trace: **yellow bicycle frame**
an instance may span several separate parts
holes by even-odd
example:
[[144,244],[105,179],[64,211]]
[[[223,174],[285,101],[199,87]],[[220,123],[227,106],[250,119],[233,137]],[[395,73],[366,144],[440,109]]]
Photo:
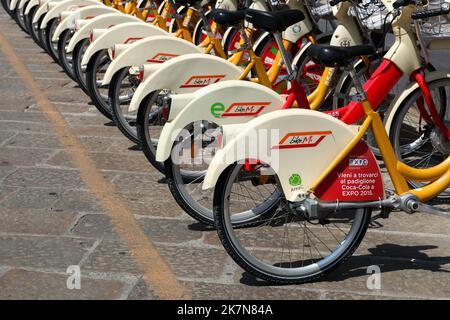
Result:
[[[358,133],[311,186],[309,192],[313,192],[336,167],[351,151],[363,137],[370,127],[372,131],[377,145],[379,149],[397,194],[401,195],[407,193],[414,194],[420,201],[425,202],[437,196],[450,185],[450,156],[438,165],[433,167],[422,169],[413,168],[399,161],[395,153],[380,116],[372,107],[368,100],[361,101],[366,118],[360,127]],[[423,187],[415,189],[410,189],[408,185],[407,180],[423,182],[431,182]]]

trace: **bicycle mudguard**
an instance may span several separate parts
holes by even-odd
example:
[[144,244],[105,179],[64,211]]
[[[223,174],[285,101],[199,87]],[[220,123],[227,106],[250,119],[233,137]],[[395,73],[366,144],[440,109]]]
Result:
[[45,14],[45,16],[41,24],[44,29],[49,21],[54,18],[58,18],[61,12],[71,9],[73,12],[77,8],[81,8],[82,6],[93,5],[104,5],[100,2],[95,0],[73,0],[55,1],[52,0],[39,4],[39,8],[36,12],[35,16],[33,19],[33,23],[37,23],[41,16]]
[[[224,147],[217,151],[209,167],[202,187],[206,189],[214,187],[221,173],[231,164],[249,159],[256,159],[271,166],[276,173],[278,177],[285,196],[288,201],[300,200],[324,171],[347,145],[356,134],[355,129],[330,116],[316,111],[301,109],[290,109],[271,112],[242,125],[223,126],[224,138]],[[365,201],[378,200],[384,198],[384,192],[381,173],[375,158],[370,150],[364,142],[360,142],[350,153],[322,183],[316,190],[315,195],[323,200],[336,201]]]
[[[202,51],[200,48],[185,40],[174,37],[170,35],[163,35],[161,36],[155,36],[136,41],[136,42],[129,45],[126,45],[127,47],[121,54],[112,61],[105,73],[102,84],[105,85],[109,84],[114,74],[122,68],[132,66],[138,66],[149,63],[162,63],[175,57],[191,53],[198,53]],[[164,82],[166,75],[162,76],[161,77],[160,81]]]
[[94,18],[88,20],[84,20],[87,22],[75,32],[66,48],[66,52],[72,52],[76,44],[80,42],[81,40],[89,38],[90,33],[93,29],[98,28],[108,28],[121,23],[130,22],[140,22],[141,20],[131,15],[124,14],[119,12],[116,9],[115,12],[102,14]]
[[25,5],[25,12],[24,10],[25,15],[28,15],[33,7],[37,6],[41,5],[40,4],[39,0],[28,0],[26,4]]
[[134,94],[129,107],[130,112],[138,110],[141,102],[148,94],[156,90],[168,89],[177,94],[194,92],[211,84],[226,80],[237,80],[242,73],[242,69],[224,59],[214,56],[201,53],[178,56],[177,57],[165,63],[139,85]]
[[20,0],[11,0],[9,6],[9,10],[13,11],[18,7],[19,3]]
[[283,38],[291,42],[292,43],[296,43],[300,39],[312,31],[314,26],[310,18],[310,16],[302,2],[294,0],[288,0],[286,3],[290,9],[295,9],[301,11],[304,15],[305,18],[303,20],[296,23],[287,28],[282,34]]
[[183,128],[196,121],[208,121],[216,124],[220,126],[231,124],[245,123],[261,115],[281,109],[287,97],[278,94],[269,88],[249,81],[235,80],[230,80],[213,84],[201,89],[191,94],[191,100],[188,104],[182,97],[182,104],[177,101],[179,96],[184,96],[183,94],[172,96],[172,100],[168,122],[166,122],[160,135],[156,156],[157,161],[163,162],[170,156],[173,145],[173,142]]
[[[384,117],[384,123],[386,131],[388,134],[390,133],[393,120],[397,113],[397,111],[404,101],[408,95],[410,95],[414,90],[419,89],[418,83],[412,80],[402,91],[400,94],[396,95],[395,99],[391,103]],[[439,79],[445,78],[450,79],[450,71],[449,70],[445,71],[439,71],[427,72],[425,75],[425,79],[427,83]]]
[[151,24],[147,24],[143,22],[124,22],[107,29],[102,29],[102,34],[96,37],[96,29],[93,30],[93,42],[88,47],[83,57],[81,64],[82,66],[87,65],[91,57],[98,51],[111,48],[114,44],[130,44],[139,40],[153,36],[158,36],[169,35],[166,31]]
[[18,0],[17,8],[19,9],[23,9],[30,0]]
[[[57,42],[62,32],[68,29],[74,29],[76,23],[80,20],[86,19],[90,19],[99,15],[110,13],[117,13],[117,10],[103,5],[89,5],[85,7],[78,8],[72,12],[70,11],[61,11],[60,13],[62,16],[62,20],[56,28],[52,38],[52,42]],[[41,28],[45,24],[41,23]]]
[[346,47],[351,46],[362,44],[363,40],[361,36],[361,32],[354,18],[348,14],[348,11],[352,5],[350,2],[342,2],[337,5],[332,7],[333,13],[339,24],[334,31],[329,45]]

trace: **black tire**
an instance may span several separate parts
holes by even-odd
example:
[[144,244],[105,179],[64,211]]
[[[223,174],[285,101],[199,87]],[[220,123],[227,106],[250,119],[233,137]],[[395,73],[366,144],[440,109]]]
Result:
[[214,199],[214,212],[215,224],[219,238],[226,251],[237,264],[250,273],[259,278],[275,284],[299,284],[316,280],[335,269],[348,259],[358,247],[363,239],[370,221],[371,213],[371,209],[363,209],[362,216],[360,225],[355,232],[355,235],[348,244],[347,248],[326,265],[313,274],[302,276],[282,276],[268,273],[260,268],[244,257],[246,255],[241,253],[233,241],[225,215],[224,198],[228,196],[225,193],[232,171],[236,168],[236,163],[228,167],[220,176],[215,188]]
[[[166,181],[168,185],[170,191],[172,195],[180,207],[190,216],[196,220],[206,225],[214,226],[214,217],[208,218],[203,214],[200,214],[201,210],[195,207],[183,196],[183,192],[180,191],[179,186],[174,176],[174,166],[172,161],[170,157],[164,163],[164,169],[166,177]],[[186,177],[183,179],[185,184],[193,181],[196,177],[190,178]],[[200,184],[203,181],[199,181]]]
[[46,35],[46,28],[39,28],[38,30],[38,34],[39,42],[41,43],[41,47],[45,50],[46,53],[50,54],[49,51],[50,50],[47,46]]
[[[399,135],[403,129],[404,117],[413,102],[417,101],[417,97],[422,96],[420,88],[416,88],[407,95],[402,101],[400,105],[395,111],[390,129],[389,133],[389,137],[397,157],[400,161],[405,161],[405,156],[412,154],[412,159],[407,159],[412,163],[406,162],[411,166],[420,168],[424,168],[434,166],[438,164],[439,158],[443,161],[449,156],[450,145],[446,139],[447,144],[443,143],[445,151],[436,150],[439,152],[435,153],[435,148],[430,137],[435,132],[440,132],[437,128],[424,124],[420,125],[411,123],[409,127],[413,129],[411,134],[415,134],[414,130],[418,130],[422,131],[423,141],[427,141],[423,145],[415,147],[419,151],[405,152],[404,147],[397,139],[401,139]],[[444,82],[446,87],[438,87],[438,93],[442,102],[447,103],[439,106],[440,118],[444,120],[444,124],[449,128],[450,124],[450,107],[447,102],[448,100],[448,91],[450,87],[450,78],[443,78],[427,82],[427,86],[432,88],[434,85],[438,86]],[[446,191],[432,200],[441,203],[450,203],[450,186]],[[410,186],[414,188],[422,187],[422,183],[409,181]],[[430,158],[426,162],[417,156],[421,154],[425,155]],[[393,110],[389,110],[387,114],[394,112]],[[413,137],[416,142],[420,139]],[[436,157],[431,160],[434,154]]]
[[39,7],[38,6],[34,6],[34,7],[30,9],[27,20],[29,31],[30,29],[30,35],[36,44],[44,50],[43,46],[40,41],[39,35],[39,31],[38,27],[42,22],[44,18],[45,15],[40,17],[38,23],[34,24],[32,22],[37,11]]
[[121,92],[121,86],[123,81],[128,75],[129,67],[124,67],[115,73],[111,81],[109,88],[109,103],[110,107],[111,115],[116,125],[121,132],[131,141],[137,144],[140,144],[140,142],[137,131],[136,123],[137,119],[134,119],[134,125],[132,124],[133,120],[127,120],[124,115],[121,106],[122,104],[119,97]]
[[86,75],[86,83],[88,92],[91,99],[97,109],[101,113],[106,117],[111,120],[113,120],[108,100],[103,97],[99,91],[97,84],[97,72],[100,61],[106,57],[109,61],[108,51],[105,49],[97,52],[92,56],[87,66]]
[[8,15],[12,18],[13,18],[13,14],[9,8],[10,2],[10,0],[1,0],[2,7],[3,7],[6,13],[8,13]]
[[89,96],[89,92],[87,88],[86,77],[85,73],[81,69],[81,62],[84,54],[86,50],[90,43],[89,39],[83,39],[76,44],[73,50],[72,57],[73,55],[73,64],[72,62],[73,73],[81,89]]
[[[24,14],[25,7],[21,8],[23,9],[16,8],[13,12],[14,16],[14,19],[19,26],[24,32],[28,34],[29,32],[25,23],[24,16],[23,12]],[[17,6],[18,8],[18,3]]]
[[46,38],[45,37],[46,43],[46,48],[48,48],[48,52],[49,54],[55,62],[59,64],[58,50],[57,43],[52,42],[52,38],[55,30],[57,26],[58,22],[57,18],[54,18],[47,22],[45,34]]
[[61,34],[58,41],[58,55],[60,64],[63,69],[66,73],[72,80],[77,81],[75,76],[73,72],[72,64],[71,60],[73,59],[66,53],[65,48],[73,34],[71,30],[67,29],[61,33]]
[[142,101],[139,107],[137,117],[136,125],[138,136],[142,150],[147,159],[157,170],[163,174],[165,174],[164,164],[155,160],[156,154],[157,143],[158,142],[154,143],[148,132],[148,123],[147,119],[149,118],[150,108],[149,104],[151,100],[155,99],[154,95],[158,95],[159,91],[154,91],[146,96]]

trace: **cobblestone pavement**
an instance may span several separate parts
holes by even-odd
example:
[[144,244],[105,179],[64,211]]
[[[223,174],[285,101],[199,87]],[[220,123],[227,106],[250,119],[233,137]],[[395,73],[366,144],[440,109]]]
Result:
[[[296,286],[269,286],[256,280],[234,264],[221,247],[214,230],[203,227],[188,217],[177,205],[170,194],[161,174],[151,168],[140,151],[135,151],[132,144],[89,104],[89,100],[75,84],[62,71],[4,12],[0,10],[0,31],[13,45],[19,57],[47,97],[65,120],[66,124],[88,152],[89,157],[107,182],[129,207],[140,230],[156,247],[163,260],[167,263],[178,281],[192,298],[258,299],[370,299],[427,298],[450,298],[450,220],[422,214],[412,216],[402,213],[393,214],[389,220],[379,220],[380,226],[371,228],[357,252],[344,266],[319,282]],[[158,299],[154,289],[144,279],[145,272],[136,261],[129,242],[124,241],[100,202],[86,184],[64,147],[57,138],[52,124],[7,59],[0,51],[0,299]],[[66,269],[71,265],[81,265],[81,290],[68,290]],[[381,267],[381,290],[367,290],[367,267],[374,264]]]

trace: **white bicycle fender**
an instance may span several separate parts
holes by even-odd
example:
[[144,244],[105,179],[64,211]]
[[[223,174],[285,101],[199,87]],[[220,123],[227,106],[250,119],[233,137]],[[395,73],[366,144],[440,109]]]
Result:
[[32,8],[36,6],[39,6],[40,4],[39,0],[29,0],[26,5],[24,13],[27,15],[28,15]]
[[[401,94],[397,95],[395,99],[391,103],[385,115],[384,119],[384,123],[386,131],[389,135],[394,117],[396,114],[398,109],[406,97],[412,92],[418,88],[417,82],[413,81],[408,84],[406,88],[402,89]],[[450,78],[450,71],[449,70],[445,71],[436,71],[430,72],[425,74],[425,76],[427,83],[431,81],[443,78]]]
[[303,3],[297,0],[288,0],[286,4],[288,5],[290,9],[295,9],[301,11],[304,15],[305,18],[303,20],[296,23],[287,28],[283,33],[283,38],[293,43],[295,43],[301,38],[309,33],[313,30],[313,24],[309,17],[309,15]]
[[17,8],[22,9],[23,9],[30,0],[18,0],[18,3]]
[[[155,36],[143,39],[129,45],[129,47],[113,60],[105,73],[102,84],[105,85],[109,84],[114,74],[119,70],[127,66],[137,66],[148,63],[161,63],[177,56],[192,53],[198,53],[202,50],[190,42],[167,35],[163,35],[161,36]],[[165,78],[166,76],[161,77]]]
[[68,45],[65,52],[72,52],[74,48],[77,43],[84,39],[89,38],[90,33],[93,29],[98,28],[107,28],[121,23],[130,22],[139,22],[140,20],[133,16],[124,14],[119,12],[115,10],[115,12],[108,13],[102,14],[92,19],[89,19],[86,24],[85,24],[75,32]]
[[[203,186],[204,190],[214,187],[221,173],[231,164],[247,159],[258,159],[270,165],[277,174],[285,196],[288,201],[298,200],[299,196],[307,192],[320,175],[337,156],[356,134],[349,126],[330,116],[316,111],[301,109],[290,109],[271,112],[261,116],[247,123],[240,128],[233,126],[232,131],[240,130],[239,134],[225,144],[223,148],[217,151],[207,171]],[[235,152],[239,146],[244,146],[247,141],[248,147],[241,148],[242,152]],[[294,175],[300,178],[300,183],[297,178],[294,184],[290,178]],[[224,131],[228,130],[226,125],[222,127]],[[378,178],[381,180],[381,173]]]
[[41,17],[43,15],[47,13],[48,11],[47,3],[51,1],[49,0],[47,1],[42,2],[44,3],[40,3],[38,0],[37,2],[39,6],[39,9],[37,9],[35,14],[34,15],[33,19],[33,23],[37,23]]
[[[82,19],[89,19],[96,16],[114,12],[118,12],[114,9],[103,5],[88,5],[88,6],[80,8],[76,10],[69,15],[60,22],[55,30],[54,34],[52,38],[52,42],[57,42],[62,32],[68,29],[73,29],[78,21]],[[60,13],[62,14],[68,11],[65,11]]]
[[147,24],[142,22],[125,22],[108,29],[96,39],[94,29],[94,40],[87,49],[83,57],[81,64],[86,65],[92,56],[97,52],[104,49],[108,49],[116,44],[128,44],[148,37],[161,35],[159,36],[167,35],[166,31],[151,24]]
[[209,55],[197,53],[177,57],[163,64],[157,71],[152,74],[143,82],[137,88],[130,103],[129,110],[134,111],[138,110],[141,101],[151,92],[162,89],[169,89],[177,94],[182,93],[188,93],[196,91],[211,84],[221,81],[238,79],[243,70],[224,59]]
[[11,0],[11,1],[9,5],[9,9],[11,10],[15,10],[19,3],[19,0]]
[[245,123],[261,115],[281,109],[285,101],[285,97],[264,86],[249,81],[235,80],[230,80],[213,84],[198,90],[192,94],[192,100],[188,103],[180,104],[176,99],[179,95],[172,96],[172,101],[169,120],[164,126],[160,136],[156,156],[157,161],[163,162],[170,156],[174,140],[183,128],[194,122],[205,120],[221,126],[231,124]]
[[66,11],[70,8],[73,12],[77,8],[83,7],[87,5],[103,5],[99,1],[93,0],[72,0],[56,1],[52,0],[47,2],[43,6],[41,3],[40,7],[36,13],[34,20],[33,18],[33,23],[37,23],[40,17],[43,13],[47,13],[42,21],[41,25],[45,28],[47,24],[50,20],[54,18],[58,18],[61,12]]

